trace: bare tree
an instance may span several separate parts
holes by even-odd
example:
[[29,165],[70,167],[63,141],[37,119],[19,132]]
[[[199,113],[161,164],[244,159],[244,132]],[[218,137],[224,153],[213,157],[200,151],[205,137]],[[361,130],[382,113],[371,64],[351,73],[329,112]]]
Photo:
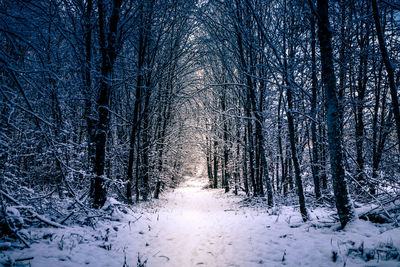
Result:
[[[343,134],[341,130],[341,123],[340,119],[343,112],[339,103],[338,95],[336,89],[336,80],[333,62],[333,51],[331,42],[332,34],[329,19],[328,6],[330,1],[326,0],[318,0],[317,12],[318,18],[318,35],[320,44],[322,73],[322,81],[325,88],[327,116],[328,136],[328,140],[330,155],[332,179],[333,187],[339,218],[343,228],[348,222],[354,218],[354,212],[348,195],[347,184],[345,178],[345,174],[343,158]],[[310,1],[311,8],[314,8],[314,4]]]

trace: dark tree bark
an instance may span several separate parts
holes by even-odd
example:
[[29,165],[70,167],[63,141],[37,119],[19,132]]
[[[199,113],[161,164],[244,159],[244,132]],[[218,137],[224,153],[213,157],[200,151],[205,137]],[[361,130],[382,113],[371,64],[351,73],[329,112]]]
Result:
[[105,158],[106,142],[109,119],[109,104],[112,86],[111,76],[113,72],[114,63],[120,46],[120,40],[118,32],[118,26],[122,1],[123,0],[113,0],[112,5],[112,11],[109,19],[107,22],[106,10],[107,6],[104,0],[98,0],[99,24],[99,32],[101,56],[101,76],[99,92],[99,96],[97,102],[99,116],[96,134],[96,155],[94,172],[96,173],[94,188],[94,207],[99,208],[103,206],[106,199],[106,190],[103,177],[105,165]]
[[[150,191],[150,176],[149,172],[150,168],[149,163],[150,165],[149,159],[150,141],[150,137],[149,135],[150,131],[149,126],[150,128],[150,99],[151,93],[149,89],[148,90],[145,96],[143,116],[143,124],[142,143],[142,147],[141,151],[142,155],[142,172],[141,170],[143,184],[142,197],[144,201],[147,201]],[[146,84],[146,88],[149,88],[150,84]]]
[[288,123],[289,138],[291,150],[292,158],[295,174],[295,181],[297,188],[297,192],[299,199],[300,208],[300,212],[302,216],[303,222],[308,220],[307,210],[305,204],[305,199],[304,194],[303,183],[301,178],[301,174],[300,165],[297,157],[296,140],[295,132],[293,115],[292,114],[293,108],[293,104],[291,88],[288,88],[287,93],[288,111],[287,115]]
[[277,187],[277,191],[283,190],[285,186],[286,180],[286,174],[285,161],[283,153],[282,134],[282,120],[281,111],[283,94],[283,90],[280,90],[280,94],[278,102],[277,126],[278,134],[277,139],[278,137],[278,144],[279,156],[281,168],[281,175],[280,184],[278,174],[276,179]]
[[[89,168],[87,169],[93,170],[95,163],[95,158],[96,148],[95,144],[96,126],[96,122],[94,118],[93,110],[93,106],[92,79],[91,75],[92,65],[92,31],[93,25],[91,17],[92,17],[93,4],[92,0],[88,0],[84,16],[85,26],[85,31],[84,35],[85,43],[85,54],[83,76],[83,81],[85,101],[85,117],[87,125],[87,135],[88,157],[88,162]],[[90,184],[90,196],[94,197],[93,196],[94,190],[94,177],[91,177]]]
[[224,140],[223,148],[223,152],[222,173],[222,185],[224,188],[226,193],[230,191],[229,184],[229,179],[230,175],[228,169],[229,152],[228,143],[228,130],[225,113],[226,113],[226,88],[223,88],[223,90],[221,98],[222,121],[223,121],[223,142]]
[[249,196],[250,192],[249,190],[248,173],[248,141],[247,134],[245,131],[244,136],[244,142],[243,161],[243,176],[244,186],[244,190],[247,196]]
[[213,146],[213,157],[214,171],[214,175],[213,188],[217,189],[218,187],[218,157],[217,152],[218,142],[215,140],[214,139]]
[[206,138],[206,155],[207,167],[207,171],[210,187],[213,183],[212,164],[211,151],[211,141],[209,141],[208,135]]
[[[137,204],[139,202],[140,194],[139,182],[140,178],[140,153],[139,153],[141,145],[140,138],[136,143],[136,152],[137,150],[136,157],[135,176],[135,200]],[[138,130],[138,136],[140,133],[140,127]]]
[[[321,151],[320,155],[319,160],[321,164],[320,170],[320,174],[321,186],[322,190],[326,190],[328,189],[328,185],[327,172],[328,174],[327,165],[327,158],[328,150],[326,142],[327,139],[326,126],[327,125],[323,124],[318,127],[319,135],[318,143],[319,147],[319,151]],[[325,111],[323,108],[321,117],[326,118]],[[322,94],[320,95],[324,95],[324,91],[320,93]],[[326,101],[322,101],[323,103]]]
[[338,96],[336,89],[336,80],[333,61],[333,52],[331,40],[332,38],[332,31],[330,26],[328,8],[329,4],[329,0],[318,0],[317,13],[319,17],[318,26],[319,26],[318,33],[321,54],[322,80],[324,86],[325,86],[327,117],[326,117],[328,129],[328,142],[330,154],[332,181],[338,214],[342,227],[345,227],[348,222],[354,218],[354,212],[348,195],[343,158],[343,151],[342,147],[343,143],[343,134],[341,130],[341,115],[343,111],[339,103]]
[[315,19],[312,14],[310,19],[311,29],[311,53],[312,59],[311,57],[312,65],[312,89],[311,110],[311,114],[312,122],[311,120],[312,155],[312,170],[313,174],[314,188],[315,197],[318,201],[321,197],[320,180],[320,173],[319,150],[319,144],[317,136],[317,94],[318,88],[317,90],[318,83],[317,78],[316,55],[316,34],[315,23],[316,25]]
[[[240,161],[240,147],[241,147],[239,142],[237,142],[236,147],[236,157],[234,169],[234,184],[235,182],[234,191],[235,195],[238,195],[238,191],[241,178],[240,173],[239,163]],[[236,118],[236,125],[237,127],[236,132],[236,136],[237,140],[240,140],[240,127],[239,129],[240,123],[240,119],[238,118]]]
[[[258,186],[258,195],[264,198],[263,177],[265,174],[265,178],[266,182],[270,184],[270,180],[269,176],[265,150],[264,147],[264,136],[262,131],[264,119],[262,114],[264,98],[263,94],[265,89],[260,86],[260,90],[259,105],[254,107],[253,108],[253,114],[255,114],[256,122],[255,121],[256,127],[256,167],[257,173],[256,178],[256,182]],[[256,102],[254,98],[253,104],[256,105]]]

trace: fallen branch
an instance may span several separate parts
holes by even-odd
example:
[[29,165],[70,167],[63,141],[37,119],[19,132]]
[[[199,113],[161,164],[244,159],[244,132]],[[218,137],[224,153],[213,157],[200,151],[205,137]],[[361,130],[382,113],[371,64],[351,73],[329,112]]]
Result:
[[[360,215],[360,217],[363,216],[365,216],[382,207],[379,205],[367,211]],[[394,202],[400,199],[400,195],[399,195],[395,197],[382,203],[382,205],[386,205],[390,203]],[[389,211],[393,210],[394,209],[390,209]]]
[[35,258],[33,257],[28,257],[24,258],[17,259],[14,261],[18,262],[30,260],[33,260]]
[[[54,222],[50,220],[39,214],[31,208],[27,207],[27,210],[31,213],[33,217],[51,226],[58,228],[64,228],[64,226],[56,222]],[[23,206],[26,207],[26,206],[23,205],[18,202],[20,201],[18,201],[11,196],[4,192],[5,191],[0,190],[0,194],[1,194],[5,197],[19,206]]]
[[54,222],[48,219],[32,210],[29,210],[29,211],[32,215],[34,217],[47,224],[56,228],[65,228],[64,226],[56,222]]
[[15,229],[11,229],[21,242],[28,248],[30,248],[30,246],[27,241],[23,238],[21,234],[16,231]]
[[[389,212],[385,207],[384,205],[385,205],[400,198],[400,196],[398,196],[389,202],[383,203],[380,201],[367,190],[365,190],[361,184],[350,174],[349,173],[350,178],[360,187],[360,189],[370,196],[371,198],[375,200],[378,205],[379,206],[371,210],[374,210],[380,208],[382,209],[382,213],[383,213],[391,220],[396,224],[394,225],[399,225],[399,223],[396,218],[392,217]],[[364,214],[357,217],[361,218],[368,215],[368,212]],[[371,212],[370,210],[369,212]]]
[[5,191],[0,190],[0,194],[1,194],[8,199],[16,204],[20,206],[24,206],[22,205],[15,199],[11,196],[4,192]]
[[74,213],[75,215],[75,211],[72,211],[67,217],[60,222],[60,224],[64,224]]

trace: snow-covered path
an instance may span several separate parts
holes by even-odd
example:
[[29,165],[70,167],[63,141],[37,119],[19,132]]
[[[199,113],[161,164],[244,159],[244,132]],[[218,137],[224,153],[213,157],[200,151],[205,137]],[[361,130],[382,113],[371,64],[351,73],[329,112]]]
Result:
[[[147,260],[147,266],[172,266],[176,267],[205,266],[221,267],[226,266],[322,266],[342,266],[346,260],[348,266],[365,266],[365,262],[358,257],[347,256],[348,248],[357,246],[364,241],[366,246],[371,245],[377,246],[376,242],[387,242],[391,236],[400,232],[389,231],[381,235],[379,229],[369,223],[360,221],[348,226],[348,231],[335,231],[330,228],[316,228],[309,224],[302,224],[298,211],[291,208],[283,208],[275,215],[268,214],[266,208],[241,208],[238,203],[241,198],[226,195],[220,190],[214,190],[202,189],[206,181],[193,178],[188,178],[185,183],[166,196],[165,206],[145,218],[146,223],[138,223],[132,226],[130,233],[125,236],[127,257],[128,263],[137,263],[138,252],[143,260]],[[382,262],[373,266],[399,266],[392,263],[386,263]],[[336,262],[331,261],[333,251],[337,252],[338,258]]]
[[[223,193],[223,190],[205,189],[206,180],[200,177],[193,178],[187,177],[185,182],[178,188],[163,195],[161,200],[140,203],[133,206],[133,212],[124,213],[116,212],[113,220],[100,220],[94,228],[87,226],[74,226],[63,229],[46,228],[30,229],[24,233],[36,241],[29,249],[9,251],[3,255],[0,250],[0,267],[2,260],[34,258],[24,263],[34,267],[50,266],[71,267],[75,266],[118,267],[124,266],[173,267],[210,266],[214,267],[237,266],[245,267],[262,266],[400,266],[398,261],[382,261],[383,254],[368,262],[363,261],[368,253],[377,253],[376,248],[387,250],[394,247],[400,248],[400,230],[387,225],[377,226],[369,222],[356,221],[347,226],[345,231],[336,231],[334,227],[321,227],[321,221],[329,220],[329,215],[332,211],[321,209],[309,210],[312,220],[306,223],[302,222],[296,207],[280,207],[269,211],[263,204],[250,207],[243,207],[243,197]],[[332,260],[334,253],[337,257],[336,262]],[[362,248],[363,254],[358,249]]]
[[[135,229],[143,234],[143,239],[139,241],[144,245],[143,258],[148,258],[148,266],[194,266],[198,265],[209,266],[249,266],[250,263],[257,264],[261,259],[247,259],[245,254],[241,255],[237,253],[256,250],[249,234],[249,220],[254,220],[243,214],[238,214],[239,211],[233,208],[230,202],[218,197],[221,191],[207,190],[202,189],[204,182],[190,178],[183,185],[167,196],[168,202],[157,214],[157,222],[149,222],[147,229]],[[247,265],[243,265],[243,261],[248,261]]]

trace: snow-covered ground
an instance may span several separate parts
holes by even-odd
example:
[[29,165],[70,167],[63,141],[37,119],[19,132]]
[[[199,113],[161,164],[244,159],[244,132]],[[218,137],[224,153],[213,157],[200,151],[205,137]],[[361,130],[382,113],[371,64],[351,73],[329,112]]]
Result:
[[[336,231],[337,225],[326,227],[320,222],[329,220],[329,211],[318,209],[311,211],[312,222],[302,223],[298,211],[293,207],[281,207],[269,211],[264,207],[257,205],[253,207],[243,207],[243,197],[224,194],[221,190],[202,189],[206,183],[205,179],[187,177],[186,181],[178,188],[164,195],[161,200],[141,204],[133,207],[133,211],[127,214],[119,213],[115,215],[120,221],[99,222],[94,229],[89,227],[71,227],[64,229],[36,229],[26,233],[39,241],[28,249],[4,252],[1,258],[20,259],[34,257],[34,260],[17,262],[17,264],[29,263],[33,266],[124,266],[168,266],[184,267],[191,266],[288,266],[345,266],[384,266],[400,266],[400,261],[385,261],[386,256],[400,248],[400,230],[387,225],[380,226],[364,221],[356,221],[347,226],[346,231]],[[375,252],[375,258],[367,262],[363,259],[371,257]]]

